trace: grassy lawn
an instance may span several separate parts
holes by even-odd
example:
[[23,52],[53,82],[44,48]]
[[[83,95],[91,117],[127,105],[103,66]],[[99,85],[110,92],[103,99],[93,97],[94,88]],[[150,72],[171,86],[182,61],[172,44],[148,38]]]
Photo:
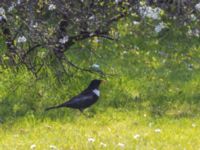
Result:
[[[0,77],[0,123],[0,150],[19,150],[36,149],[40,150],[57,149],[63,150],[70,149],[80,150],[91,149],[109,149],[151,150],[155,149],[162,150],[193,150],[200,149],[200,62],[200,46],[198,38],[190,38],[183,34],[184,29],[171,28],[171,30],[161,34],[149,36],[139,27],[133,27],[119,23],[120,32],[118,41],[109,41],[100,39],[100,43],[92,40],[83,44],[79,43],[65,53],[71,61],[82,67],[87,67],[97,63],[103,71],[109,74],[107,77],[100,77],[96,74],[91,74],[87,72],[81,72],[69,67],[69,74],[58,81],[48,70],[44,78],[36,81],[34,77],[23,68],[13,73],[12,70],[0,68],[1,72]],[[44,112],[44,107],[55,105],[64,101],[75,95],[87,86],[88,83],[95,78],[102,78],[107,81],[101,88],[101,97],[97,104],[86,110],[85,115],[70,109],[61,109]],[[139,35],[133,34],[141,31]]]
[[[67,114],[61,118],[54,120],[47,119],[39,120],[30,116],[25,119],[24,118],[11,125],[3,125],[0,129],[0,149],[10,150],[15,149],[19,150],[24,149],[32,149],[35,145],[35,149],[76,149],[76,150],[83,149],[147,149],[145,150],[154,149],[163,149],[167,150],[172,149],[199,149],[200,147],[199,139],[200,129],[200,118],[168,118],[170,117],[154,118],[150,117],[149,114],[138,112],[113,109],[108,109],[103,112],[99,112],[95,115],[90,117],[81,115],[77,112],[72,112],[77,116],[71,117],[67,116]],[[85,114],[89,115],[90,111]]]

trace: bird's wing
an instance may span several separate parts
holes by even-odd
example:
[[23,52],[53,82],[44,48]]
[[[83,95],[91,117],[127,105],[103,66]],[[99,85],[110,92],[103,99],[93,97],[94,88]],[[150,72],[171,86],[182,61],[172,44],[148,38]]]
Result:
[[70,100],[65,103],[65,104],[69,106],[70,105],[80,105],[80,106],[84,104],[86,100],[91,99],[94,97],[94,93],[91,92],[93,91],[86,91],[88,92],[84,91],[86,92],[79,94],[79,95],[74,97]]

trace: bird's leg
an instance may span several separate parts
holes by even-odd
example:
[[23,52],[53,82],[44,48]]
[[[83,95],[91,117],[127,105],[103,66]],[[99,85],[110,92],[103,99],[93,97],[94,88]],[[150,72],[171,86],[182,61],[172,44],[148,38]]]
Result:
[[84,109],[81,108],[79,109],[81,113],[82,114],[87,117],[89,116],[85,113],[84,114]]

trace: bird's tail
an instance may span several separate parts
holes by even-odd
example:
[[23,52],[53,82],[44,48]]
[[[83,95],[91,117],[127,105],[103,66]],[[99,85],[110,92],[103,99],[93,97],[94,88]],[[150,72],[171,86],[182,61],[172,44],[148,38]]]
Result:
[[61,104],[61,105],[49,107],[44,110],[47,111],[48,111],[52,109],[57,109],[58,108],[65,107],[65,106]]

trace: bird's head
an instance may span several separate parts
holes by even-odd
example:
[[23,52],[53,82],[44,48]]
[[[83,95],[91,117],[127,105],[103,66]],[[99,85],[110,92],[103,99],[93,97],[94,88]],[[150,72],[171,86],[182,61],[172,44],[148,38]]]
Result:
[[95,79],[93,80],[92,80],[88,87],[88,88],[93,89],[98,89],[99,85],[103,82],[103,80]]

